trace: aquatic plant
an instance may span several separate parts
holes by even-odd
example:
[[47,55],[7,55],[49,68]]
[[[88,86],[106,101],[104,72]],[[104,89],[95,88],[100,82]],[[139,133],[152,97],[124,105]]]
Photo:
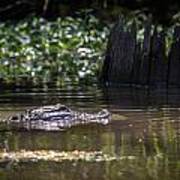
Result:
[[4,80],[4,82],[9,83],[15,82],[20,84],[25,83],[27,86],[27,81],[33,81],[34,84],[39,84],[39,82],[45,83],[49,83],[56,80],[57,85],[63,85],[67,83],[78,83],[82,81],[87,82],[91,81],[96,81],[99,70],[102,63],[103,55],[106,45],[107,36],[109,32],[108,26],[102,23],[100,23],[98,19],[91,15],[89,15],[83,19],[78,17],[76,18],[69,17],[59,18],[54,21],[48,21],[42,18],[34,17],[30,17],[27,19],[22,20],[16,23],[6,22],[0,24],[0,79]]

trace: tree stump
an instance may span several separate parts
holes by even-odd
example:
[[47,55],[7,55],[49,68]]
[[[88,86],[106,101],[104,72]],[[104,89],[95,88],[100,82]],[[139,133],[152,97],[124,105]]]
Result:
[[127,29],[123,28],[125,27],[124,23],[122,19],[120,19],[118,23],[113,27],[112,32],[110,36],[108,44],[107,49],[104,66],[103,69],[103,74],[102,79],[107,82],[112,83],[119,83],[119,82],[123,84],[132,83],[132,79],[131,79],[133,64],[134,60],[134,56],[136,44],[136,33],[135,29]]
[[106,53],[102,74],[102,80],[107,84],[113,84],[138,85],[152,87],[160,87],[175,86],[180,87],[180,79],[179,81],[180,73],[180,26],[177,26],[174,30],[174,37],[172,45],[168,55],[167,56],[166,49],[166,33],[164,29],[159,30],[157,26],[152,25],[150,17],[149,20],[145,23],[144,28],[144,35],[142,41],[138,41],[137,36],[136,24],[129,25],[122,19],[114,26],[112,30],[110,35]]
[[151,61],[151,65],[150,80],[149,85],[152,86],[160,86],[165,87],[167,84],[167,75],[168,63],[166,55],[165,39],[165,35],[164,31],[163,31],[159,33],[157,30],[157,28],[155,28],[152,39],[152,43],[151,56],[150,55]]
[[171,47],[171,49],[169,55],[169,59],[168,76],[168,85],[171,86],[178,86],[176,85],[180,86],[180,78],[179,80],[180,76],[180,27],[176,27],[174,32],[174,36],[173,43]]

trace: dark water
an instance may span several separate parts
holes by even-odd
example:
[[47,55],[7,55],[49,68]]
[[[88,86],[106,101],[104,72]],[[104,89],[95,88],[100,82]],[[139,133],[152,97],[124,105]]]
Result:
[[[0,120],[6,119],[11,115],[21,112],[28,108],[41,105],[54,104],[61,102],[74,109],[82,111],[92,112],[105,108],[112,112],[113,122],[106,126],[94,125],[75,127],[63,132],[14,132],[0,132],[0,147],[1,151],[7,147],[9,151],[32,150],[47,150],[70,151],[76,150],[89,151],[99,151],[117,157],[116,161],[90,162],[80,161],[76,162],[67,160],[59,163],[54,162],[24,163],[20,163],[16,166],[0,163],[0,180],[47,180],[72,180],[76,179],[101,180],[116,179],[129,180],[131,179],[136,180],[180,180],[180,91],[176,89],[168,90],[156,90],[150,91],[125,88],[115,89],[103,89],[93,87],[89,88],[55,89],[40,89],[5,91],[1,92],[0,97]],[[134,157],[127,159],[118,159],[120,157]]]

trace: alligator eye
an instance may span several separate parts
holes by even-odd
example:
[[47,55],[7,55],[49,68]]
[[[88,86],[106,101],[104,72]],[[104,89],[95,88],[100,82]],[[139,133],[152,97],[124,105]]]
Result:
[[110,114],[108,110],[106,109],[104,109],[98,113],[100,114],[98,115],[103,116],[109,116]]
[[57,106],[58,110],[68,112],[72,111],[69,109],[69,108],[64,105],[60,104],[55,105]]
[[70,112],[70,108],[69,110],[68,108],[64,106],[65,107],[61,107],[60,110],[68,112]]

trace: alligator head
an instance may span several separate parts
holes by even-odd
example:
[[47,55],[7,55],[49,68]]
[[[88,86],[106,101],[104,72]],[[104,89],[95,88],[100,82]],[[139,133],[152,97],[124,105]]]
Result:
[[19,116],[14,116],[10,119],[9,124],[13,124],[14,125],[18,124],[18,128],[19,127],[30,130],[30,129],[52,131],[64,129],[80,124],[99,123],[105,125],[109,123],[111,119],[111,117],[109,111],[105,109],[97,113],[90,113],[74,111],[70,109],[64,105],[60,104],[55,104],[57,105],[45,106],[35,108],[28,110],[23,114],[17,115]]

